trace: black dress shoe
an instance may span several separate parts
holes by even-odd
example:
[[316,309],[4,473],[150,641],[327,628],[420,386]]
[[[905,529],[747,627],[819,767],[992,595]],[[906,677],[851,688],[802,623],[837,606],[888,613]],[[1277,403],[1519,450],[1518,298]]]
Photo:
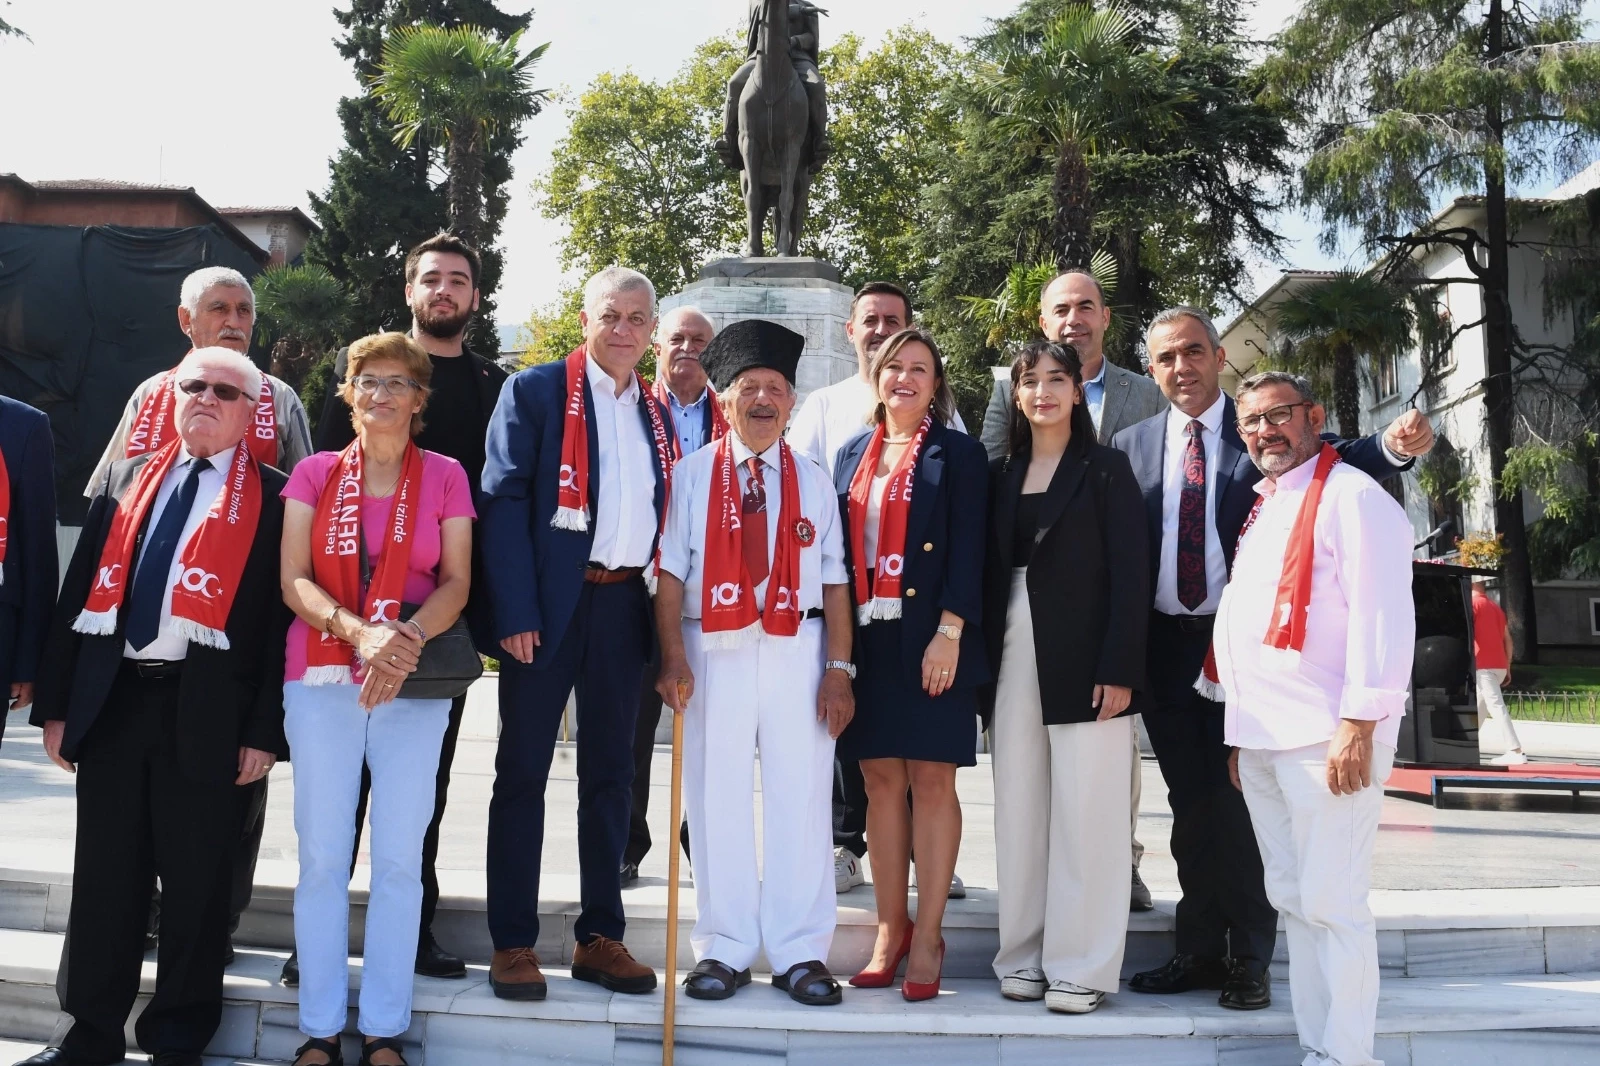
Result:
[[203,1066],[202,1056],[194,1053],[170,1052],[156,1052],[151,1059],[151,1066]]
[[625,862],[620,866],[619,876],[620,882],[623,887],[627,887],[639,878],[640,872],[639,864],[635,862]]
[[1239,960],[1231,963],[1229,976],[1222,988],[1218,1003],[1225,1008],[1244,1011],[1263,1009],[1271,1005],[1271,977],[1266,965],[1256,960]]
[[1163,967],[1135,974],[1127,984],[1131,991],[1149,994],[1176,994],[1198,989],[1220,990],[1229,978],[1229,973],[1225,960],[1219,957],[1203,957],[1178,953]]
[[225,966],[231,966],[236,960],[236,950],[230,938],[225,955]]
[[[69,1056],[61,1047],[48,1047],[37,1054],[18,1062],[14,1066],[110,1066],[110,1064],[92,1064],[84,1060]],[[119,1062],[125,1060],[115,1060]]]
[[467,972],[464,960],[442,949],[429,931],[421,936],[419,940],[414,970],[415,974],[422,976],[453,979],[466,977]]
[[292,952],[284,964],[280,978],[281,983],[286,987],[298,987],[300,976],[298,964],[297,952]]

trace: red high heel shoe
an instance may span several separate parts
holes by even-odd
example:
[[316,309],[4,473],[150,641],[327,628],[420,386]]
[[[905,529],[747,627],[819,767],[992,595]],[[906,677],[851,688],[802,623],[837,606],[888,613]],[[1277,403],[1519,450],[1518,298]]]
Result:
[[898,948],[891,957],[888,967],[882,970],[864,969],[849,979],[849,985],[860,988],[883,988],[892,985],[899,967],[909,954],[914,927],[914,923],[909,925]]
[[945,942],[941,936],[939,948],[939,973],[932,982],[913,982],[909,978],[903,981],[901,989],[903,998],[909,1002],[923,1001],[934,998],[939,994],[942,977],[942,969],[945,952]]

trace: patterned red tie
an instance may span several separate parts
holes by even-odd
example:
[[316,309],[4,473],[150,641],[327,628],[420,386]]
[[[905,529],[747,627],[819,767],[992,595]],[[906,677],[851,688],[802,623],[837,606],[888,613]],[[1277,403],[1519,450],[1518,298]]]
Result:
[[768,576],[766,496],[759,457],[752,456],[745,463],[748,479],[742,499],[741,537],[743,556],[752,590]]
[[1179,601],[1187,610],[1194,611],[1206,600],[1208,591],[1205,558],[1205,527],[1206,461],[1201,434],[1203,425],[1197,420],[1191,420],[1188,427],[1189,439],[1183,455],[1183,483],[1180,495],[1177,537],[1177,592]]

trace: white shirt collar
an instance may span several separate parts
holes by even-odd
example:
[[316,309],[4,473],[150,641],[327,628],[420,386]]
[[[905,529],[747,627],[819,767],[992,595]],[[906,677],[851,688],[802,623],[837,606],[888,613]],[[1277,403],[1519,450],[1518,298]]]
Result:
[[1269,498],[1282,488],[1292,491],[1302,490],[1308,487],[1313,477],[1321,448],[1304,462],[1281,475],[1275,481],[1264,476],[1255,486],[1255,491],[1261,495]]
[[[745,444],[736,432],[730,430],[735,464],[741,466],[756,454]],[[764,464],[775,470],[780,469],[780,439],[759,455]]]
[[[1204,431],[1214,434],[1219,432],[1226,405],[1226,395],[1219,392],[1217,399],[1199,418]],[[1168,430],[1169,438],[1174,434],[1184,434],[1192,417],[1173,404],[1168,410]]]
[[639,400],[638,380],[637,375],[631,375],[627,386],[620,395],[616,394],[614,380],[599,363],[597,359],[591,356],[586,359],[587,376],[592,392],[597,394],[603,392],[608,397],[613,397],[617,404],[636,404]]

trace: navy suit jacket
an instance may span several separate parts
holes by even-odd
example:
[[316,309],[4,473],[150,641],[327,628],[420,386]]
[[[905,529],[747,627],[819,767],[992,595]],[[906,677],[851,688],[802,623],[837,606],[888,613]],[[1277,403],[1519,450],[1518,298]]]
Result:
[[[489,424],[482,484],[482,511],[479,522],[491,596],[495,641],[526,631],[541,634],[532,665],[536,670],[550,661],[565,635],[581,591],[591,553],[599,505],[599,457],[591,388],[586,376],[583,381],[588,446],[590,521],[585,532],[553,528],[550,522],[557,509],[566,388],[564,360],[519,371],[506,382]],[[659,525],[667,497],[660,467],[652,463],[655,476],[654,504]],[[648,410],[642,401],[637,408],[648,437],[650,433]],[[673,432],[670,411],[663,411],[669,434]]]
[[[974,438],[934,421],[916,464],[907,529],[902,589],[917,592],[902,599],[902,672],[906,683],[920,689],[922,656],[936,633],[942,611],[949,610],[964,621],[955,684],[958,689],[985,684],[990,675],[981,623],[983,600],[983,566],[988,470],[987,452]],[[870,429],[849,441],[838,453],[834,475],[846,537],[846,560],[853,582],[856,564],[849,535],[849,489],[871,437]]]
[[8,397],[0,397],[0,446],[9,479],[11,501],[7,527],[7,548],[3,565],[4,580],[0,587],[0,692],[8,697],[13,682],[35,682],[41,652],[55,602],[59,573],[55,529],[56,514],[52,433],[47,416],[32,407]]

